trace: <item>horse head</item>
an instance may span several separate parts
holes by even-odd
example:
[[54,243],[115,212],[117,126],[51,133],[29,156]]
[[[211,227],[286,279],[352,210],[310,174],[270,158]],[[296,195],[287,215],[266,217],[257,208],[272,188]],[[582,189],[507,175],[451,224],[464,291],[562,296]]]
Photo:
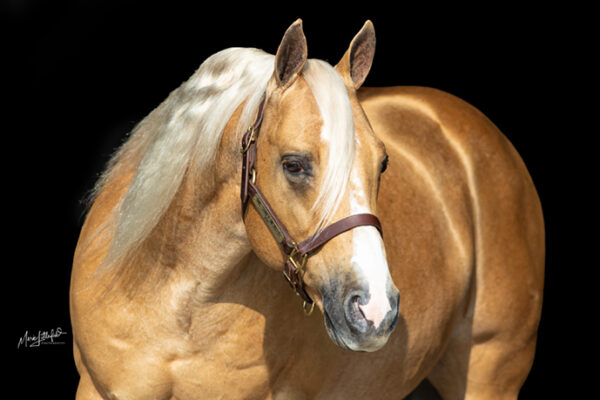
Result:
[[[314,237],[332,222],[356,214],[376,214],[380,176],[387,166],[387,157],[383,143],[375,135],[357,99],[356,92],[368,74],[374,56],[375,36],[372,23],[368,21],[353,40],[344,56],[335,67],[318,60],[307,60],[307,47],[301,21],[298,20],[288,28],[277,51],[273,75],[267,85],[260,134],[256,139],[255,165],[252,178],[291,237],[301,240]],[[311,252],[302,268],[301,279],[307,294],[323,313],[328,334],[339,347],[356,351],[375,351],[386,343],[398,319],[399,293],[390,276],[382,237],[376,226],[356,226],[337,235]],[[248,206],[244,215],[247,234],[255,254],[271,268],[281,270],[287,259],[257,207]]]

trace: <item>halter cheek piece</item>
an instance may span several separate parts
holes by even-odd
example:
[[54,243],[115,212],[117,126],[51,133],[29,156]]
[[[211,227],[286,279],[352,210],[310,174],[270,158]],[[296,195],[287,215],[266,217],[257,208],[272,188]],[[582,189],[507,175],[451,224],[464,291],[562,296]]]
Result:
[[241,199],[242,213],[244,217],[250,199],[252,203],[286,256],[283,272],[284,276],[290,285],[303,300],[303,308],[306,314],[310,315],[314,309],[314,302],[306,291],[303,279],[307,259],[313,252],[333,238],[342,233],[359,226],[374,226],[382,235],[382,229],[378,218],[372,214],[357,214],[346,217],[328,226],[314,235],[299,243],[293,240],[285,226],[277,216],[260,190],[256,185],[256,172],[255,167],[257,155],[257,147],[256,143],[263,117],[265,101],[265,96],[263,96],[256,120],[243,136],[242,140],[241,149],[243,156],[241,186]]

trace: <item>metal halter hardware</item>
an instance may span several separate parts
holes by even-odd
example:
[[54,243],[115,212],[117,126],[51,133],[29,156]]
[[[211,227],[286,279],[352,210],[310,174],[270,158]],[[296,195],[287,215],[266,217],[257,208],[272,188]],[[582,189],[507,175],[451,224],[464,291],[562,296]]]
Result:
[[241,197],[242,215],[244,217],[249,199],[286,256],[286,260],[284,264],[283,275],[292,288],[303,301],[303,310],[307,316],[313,312],[315,304],[306,291],[303,278],[308,257],[313,252],[333,238],[342,233],[359,226],[374,226],[382,234],[381,224],[376,216],[372,214],[357,214],[346,217],[328,226],[314,235],[299,243],[295,242],[284,224],[280,221],[261,191],[256,185],[256,178],[257,140],[264,113],[265,95],[263,95],[254,124],[250,126],[242,138],[241,149],[242,157]]

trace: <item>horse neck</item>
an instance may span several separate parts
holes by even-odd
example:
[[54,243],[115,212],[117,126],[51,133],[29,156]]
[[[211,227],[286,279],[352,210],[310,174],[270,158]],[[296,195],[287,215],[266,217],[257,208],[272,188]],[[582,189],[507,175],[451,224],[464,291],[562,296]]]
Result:
[[204,291],[212,292],[221,288],[234,267],[238,264],[250,253],[251,249],[240,214],[239,194],[236,189],[240,186],[229,181],[220,184],[206,202],[198,207],[195,217],[188,222],[189,226],[186,238],[182,238],[182,246],[179,250],[182,257],[182,263],[179,267],[186,271],[187,275],[204,286]]
[[246,260],[251,251],[241,214],[239,198],[241,159],[234,129],[237,125],[237,113],[226,127],[214,165],[203,171],[196,171],[192,168],[188,171],[180,189],[161,224],[155,237],[161,242],[157,248],[163,249],[162,255],[165,266],[177,271],[176,279],[182,279],[194,285],[196,295],[210,300],[226,289],[229,275]]

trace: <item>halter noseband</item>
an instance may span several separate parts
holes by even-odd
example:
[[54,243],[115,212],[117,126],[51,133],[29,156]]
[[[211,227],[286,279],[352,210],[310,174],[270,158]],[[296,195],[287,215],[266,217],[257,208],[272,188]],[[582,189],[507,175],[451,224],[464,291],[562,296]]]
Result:
[[304,269],[308,256],[314,251],[338,235],[356,227],[369,225],[375,227],[382,235],[382,230],[379,220],[375,215],[366,213],[351,215],[335,222],[300,243],[294,241],[285,226],[277,216],[260,190],[256,185],[256,172],[255,167],[257,156],[257,140],[263,117],[266,96],[262,97],[256,120],[242,137],[241,151],[243,155],[241,186],[241,194],[242,216],[244,216],[250,199],[286,257],[283,272],[284,276],[290,285],[303,300],[303,308],[306,314],[310,315],[314,309],[314,302],[307,293],[303,281]]

